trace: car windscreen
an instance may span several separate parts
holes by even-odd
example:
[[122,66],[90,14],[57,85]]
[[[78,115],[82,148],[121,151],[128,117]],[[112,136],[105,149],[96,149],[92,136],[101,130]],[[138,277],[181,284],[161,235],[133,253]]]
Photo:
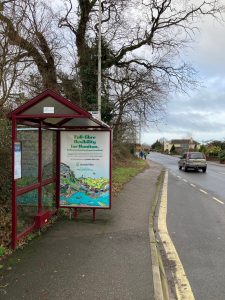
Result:
[[192,159],[204,159],[204,157],[205,159],[204,154],[200,153],[189,153],[188,157]]

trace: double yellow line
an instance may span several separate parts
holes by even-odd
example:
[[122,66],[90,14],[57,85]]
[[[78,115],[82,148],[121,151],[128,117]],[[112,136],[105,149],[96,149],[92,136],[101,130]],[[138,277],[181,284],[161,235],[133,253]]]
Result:
[[180,260],[174,245],[169,235],[167,228],[166,220],[167,212],[167,202],[168,180],[168,172],[166,170],[163,184],[160,205],[159,209],[158,222],[158,232],[166,254],[167,259],[171,262],[172,260],[174,267],[172,272],[174,287],[175,285],[176,296],[178,300],[182,299],[183,300],[193,300],[195,299],[190,285],[186,275],[182,264]]

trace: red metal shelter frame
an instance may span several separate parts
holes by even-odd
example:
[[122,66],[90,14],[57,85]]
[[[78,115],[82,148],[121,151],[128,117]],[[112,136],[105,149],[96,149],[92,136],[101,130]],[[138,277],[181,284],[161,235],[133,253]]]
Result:
[[[18,241],[34,229],[42,227],[52,215],[56,213],[59,207],[60,189],[60,131],[64,130],[81,131],[109,131],[110,135],[110,209],[111,207],[111,159],[112,155],[111,134],[111,130],[108,125],[94,118],[91,113],[86,111],[77,105],[66,99],[57,93],[51,90],[47,90],[30,100],[13,111],[8,116],[12,122],[12,248],[15,249]],[[16,187],[16,179],[14,178],[15,160],[14,152],[16,143],[20,142],[17,138],[17,124],[26,125],[36,129],[38,132],[38,175],[37,182],[23,187]],[[17,235],[17,197],[34,190],[38,190],[38,213],[34,218],[34,224],[21,233]],[[56,132],[56,176],[51,178],[44,179],[42,176],[42,130],[44,129],[52,130]],[[51,183],[56,185],[56,206],[54,210],[50,211],[43,210],[42,205],[42,191],[44,187]],[[75,218],[77,215],[77,208],[74,208]],[[93,210],[93,218],[95,219],[95,207]]]

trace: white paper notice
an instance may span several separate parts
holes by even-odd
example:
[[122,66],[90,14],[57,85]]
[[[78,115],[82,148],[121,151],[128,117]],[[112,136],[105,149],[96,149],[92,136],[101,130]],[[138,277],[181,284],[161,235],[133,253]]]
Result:
[[21,178],[21,144],[20,142],[16,142],[14,145],[14,179],[18,179]]
[[43,109],[43,113],[54,113],[54,107],[44,107]]

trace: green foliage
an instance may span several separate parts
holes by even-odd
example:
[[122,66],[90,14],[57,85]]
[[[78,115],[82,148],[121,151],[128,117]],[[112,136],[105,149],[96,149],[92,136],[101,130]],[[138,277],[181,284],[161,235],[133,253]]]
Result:
[[9,244],[11,235],[11,209],[9,203],[8,203],[4,205],[1,202],[0,209],[0,245],[3,247]]
[[125,183],[127,183],[131,178],[135,176],[147,167],[147,164],[145,160],[141,160],[133,158],[126,164],[119,166],[114,167],[112,172],[113,192],[119,192],[119,191]]
[[8,202],[9,204],[11,197],[11,165],[11,126],[10,122],[5,118],[7,117],[3,115],[0,119],[0,172],[0,204],[4,204]]
[[111,47],[104,37],[102,35],[101,42],[101,53],[102,67],[103,69],[107,68],[108,63],[112,60],[113,60],[115,56],[115,52],[114,54],[113,51]]
[[115,169],[113,172],[113,181],[123,183],[127,182],[127,180],[128,180],[137,174],[137,169],[127,167],[127,168],[120,167],[120,168]]
[[113,146],[113,158],[116,163],[116,160],[121,161],[125,161],[123,160],[132,159],[134,156],[135,151],[134,148],[134,144],[126,143],[115,143],[114,141]]
[[215,141],[210,142],[210,145],[209,143],[208,147],[213,146],[215,146],[221,148],[223,150],[225,150],[225,141],[213,140]]
[[176,150],[174,144],[173,144],[170,150],[171,155],[172,154],[175,154],[176,152]]
[[207,146],[206,153],[209,157],[218,157],[218,156],[221,151],[221,147],[219,146],[210,145],[208,148]]
[[135,150],[133,146],[130,150],[130,152],[134,157],[135,153]]
[[68,217],[70,213],[70,209],[64,208],[60,208],[58,211],[57,216],[62,217],[66,217],[64,216]]
[[219,160],[221,161],[225,161],[225,150],[222,150],[219,154]]
[[202,144],[199,149],[199,152],[206,153],[207,148],[206,147],[206,146]]
[[[83,45],[83,51],[79,53],[79,71],[80,79],[82,87],[81,92],[79,96],[81,95],[81,106],[85,109],[91,111],[97,110],[98,106],[98,38],[96,38],[91,45]],[[102,97],[101,98],[101,102],[102,120],[109,124],[113,117],[112,112],[113,108],[113,104],[109,101],[108,88],[105,83],[106,82],[104,76],[102,76],[101,85],[102,85],[101,90]],[[101,53],[102,69],[104,70],[109,61],[112,59],[113,55],[112,51],[102,35],[101,46]],[[80,90],[74,87],[74,89],[76,92]],[[65,87],[65,79],[63,82]]]
[[0,257],[4,255],[5,255],[6,251],[5,247],[1,246],[0,247]]
[[163,152],[163,145],[158,139],[156,142],[152,144],[151,149],[152,147],[152,150],[156,151]]
[[113,103],[109,101],[108,95],[102,95],[101,100],[101,115],[102,121],[103,121],[108,124],[110,124],[113,118],[113,113],[112,115],[113,107]]
[[82,57],[80,57],[80,62],[79,60],[80,67],[79,74],[81,79],[82,85],[82,97],[81,95],[82,103],[82,107],[89,111],[96,110],[97,110],[97,97],[98,69],[97,47],[96,43],[91,47],[85,47],[85,51],[82,52]]

